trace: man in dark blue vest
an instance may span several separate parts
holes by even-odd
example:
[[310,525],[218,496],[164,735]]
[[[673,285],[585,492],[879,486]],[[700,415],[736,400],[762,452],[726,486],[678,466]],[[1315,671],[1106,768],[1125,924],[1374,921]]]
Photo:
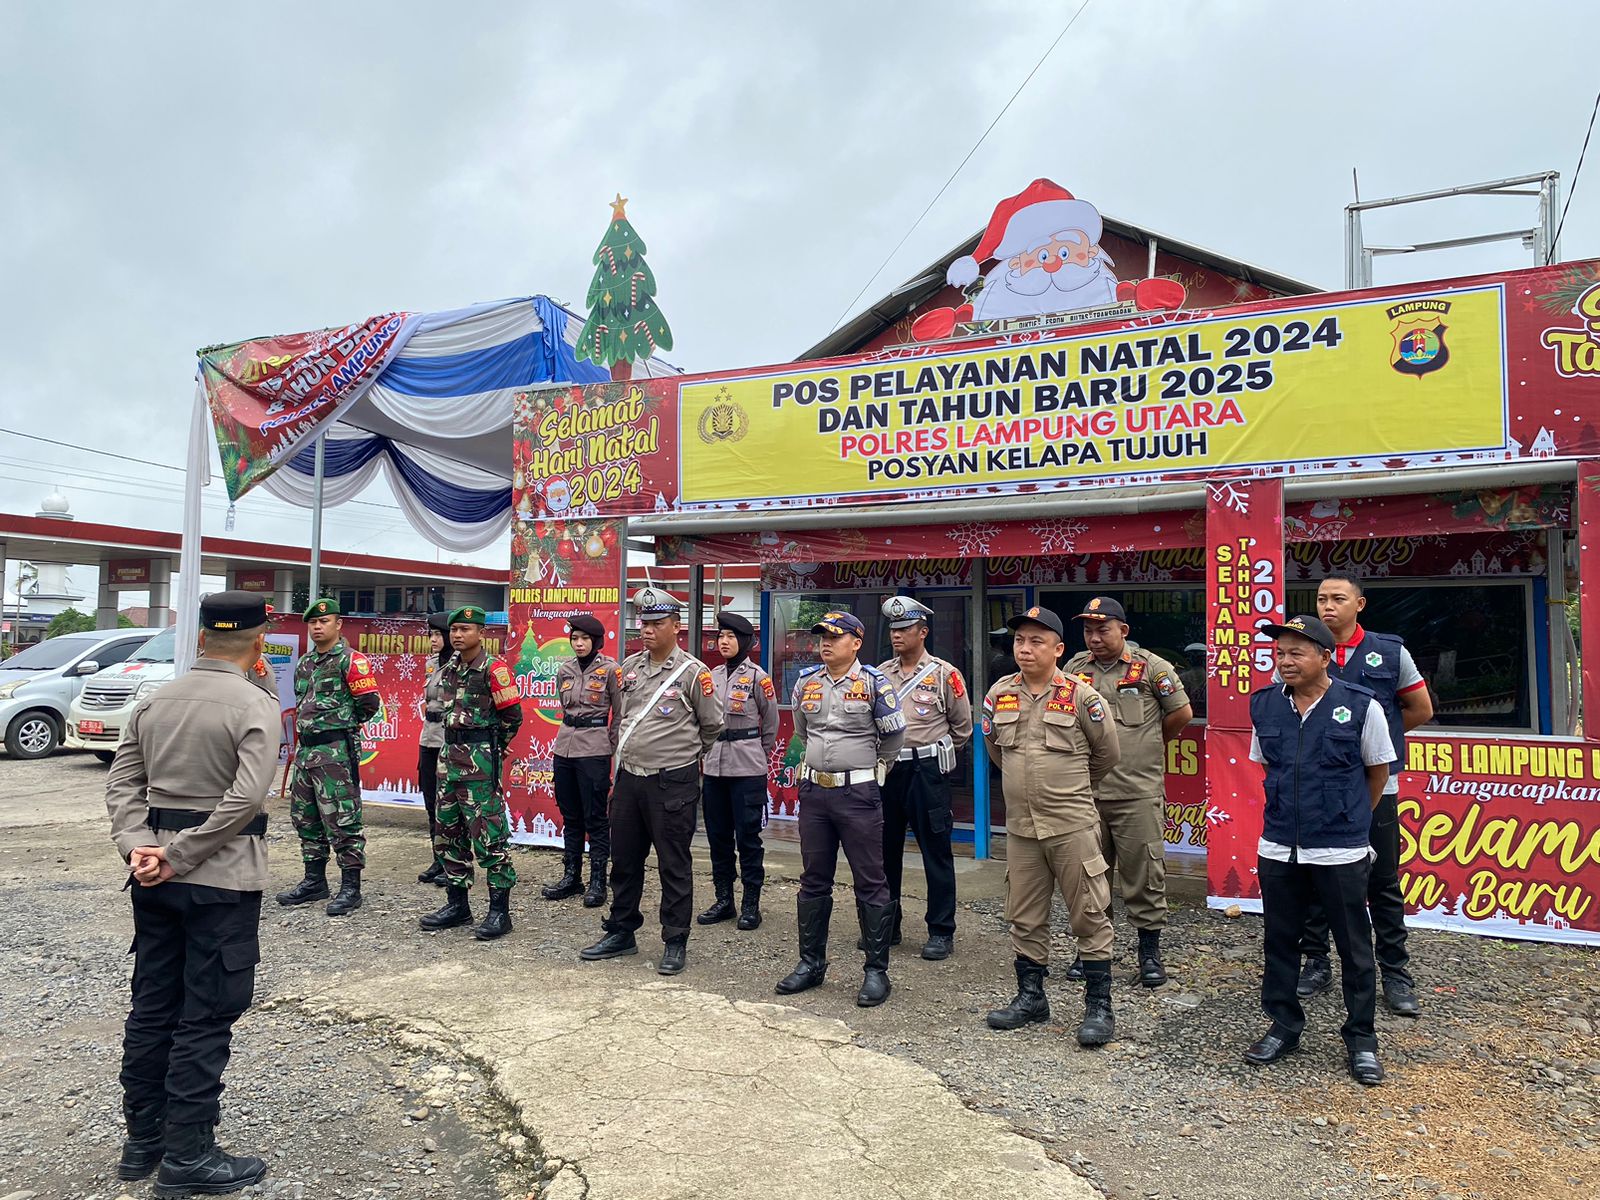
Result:
[[[1406,948],[1405,907],[1399,879],[1399,823],[1397,809],[1400,770],[1404,769],[1406,733],[1433,718],[1433,708],[1427,685],[1400,637],[1365,630],[1358,620],[1368,601],[1359,580],[1337,572],[1323,579],[1317,594],[1317,612],[1336,640],[1329,671],[1333,677],[1371,689],[1383,710],[1397,757],[1372,820],[1371,845],[1375,855],[1368,885],[1368,902],[1385,1002],[1395,1014],[1411,1017],[1421,1015]],[[1327,919],[1313,898],[1301,943],[1304,960],[1296,992],[1304,999],[1331,987]]]
[[1268,1065],[1296,1049],[1306,1020],[1296,989],[1299,967],[1299,944],[1310,899],[1320,900],[1339,954],[1347,1018],[1340,1031],[1348,1049],[1350,1073],[1368,1087],[1384,1080],[1375,1033],[1376,973],[1366,901],[1371,857],[1370,826],[1395,754],[1383,711],[1371,691],[1328,675],[1336,639],[1318,617],[1297,615],[1281,625],[1263,625],[1261,631],[1276,639],[1277,682],[1251,696],[1252,740],[1250,759],[1265,766],[1263,831],[1258,850],[1258,871],[1263,909],[1265,958],[1261,1002],[1272,1028],[1244,1052],[1247,1062]]

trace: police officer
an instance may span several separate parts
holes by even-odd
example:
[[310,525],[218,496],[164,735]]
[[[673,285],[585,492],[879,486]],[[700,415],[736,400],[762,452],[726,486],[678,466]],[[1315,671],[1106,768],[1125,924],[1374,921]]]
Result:
[[250,681],[266,635],[266,605],[253,593],[229,590],[201,600],[201,655],[192,669],[140,704],[131,717],[108,776],[106,795],[113,842],[129,866],[135,936],[131,1010],[126,1023],[121,1078],[128,1135],[116,1173],[123,1180],[144,1179],[160,1165],[156,1195],[230,1192],[258,1182],[268,1169],[263,1159],[228,1155],[213,1143],[232,1028],[252,1000],[262,893],[268,881],[265,813],[279,746],[279,703]]
[[[622,672],[616,660],[602,652],[607,634],[602,623],[590,613],[569,617],[569,638],[575,657],[563,662],[557,671],[557,688],[562,710],[562,726],[555,739],[553,751],[553,789],[563,820],[563,878],[541,889],[546,900],[559,900],[584,892],[583,905],[592,909],[605,903],[610,846],[608,804],[611,787],[611,761],[620,728],[616,718],[620,708]],[[587,892],[583,888],[582,867],[586,838],[589,847],[590,871]]]
[[465,606],[451,612],[448,625],[453,653],[440,675],[445,746],[439,762],[438,840],[436,849],[444,865],[448,901],[440,909],[419,919],[419,927],[434,931],[472,922],[469,900],[474,858],[483,871],[489,891],[489,912],[472,933],[477,940],[494,940],[512,931],[508,900],[517,875],[508,854],[509,826],[501,785],[503,761],[522,722],[520,694],[509,668],[490,654],[481,637],[488,617],[481,607]]
[[718,612],[718,652],[724,661],[712,669],[713,684],[724,714],[724,727],[706,757],[702,792],[706,830],[712,860],[715,901],[696,921],[704,926],[734,917],[733,891],[736,844],[744,889],[737,924],[740,930],[755,930],[761,923],[759,900],[764,881],[764,854],[761,835],[767,800],[768,765],[776,744],[779,716],[774,684],[767,672],[748,656],[755,634],[753,625],[737,612]]
[[1009,619],[1019,672],[996,681],[983,700],[982,730],[991,754],[1001,767],[1007,818],[1007,907],[1019,991],[1007,1007],[987,1013],[990,1028],[1008,1030],[1050,1018],[1042,981],[1048,973],[1052,895],[1058,888],[1068,907],[1072,931],[1079,941],[1085,984],[1085,1016],[1076,1033],[1080,1046],[1101,1046],[1114,1037],[1110,965],[1114,937],[1110,917],[1109,868],[1100,843],[1100,823],[1093,792],[1119,760],[1118,734],[1107,703],[1093,687],[1061,671],[1057,665],[1064,648],[1064,626],[1055,612],[1035,606]]
[[[1165,866],[1165,744],[1183,733],[1194,713],[1174,665],[1126,640],[1130,629],[1123,606],[1110,597],[1092,597],[1074,620],[1081,622],[1085,650],[1068,661],[1064,670],[1092,686],[1111,705],[1121,757],[1116,767],[1100,781],[1094,793],[1100,817],[1102,856],[1115,865],[1129,918],[1138,932],[1138,982],[1149,988],[1160,987],[1167,979],[1160,952],[1160,937],[1166,923]],[[1080,958],[1068,972],[1070,978],[1082,978]]]
[[305,877],[293,888],[276,896],[281,906],[299,905],[328,897],[326,867],[331,843],[341,870],[341,889],[325,909],[329,916],[341,916],[361,907],[361,873],[365,862],[359,767],[359,732],[361,725],[377,716],[382,706],[376,679],[366,658],[343,642],[341,610],[335,599],[318,599],[303,613],[313,649],[297,662],[294,675],[297,743],[291,787],[291,815],[301,843]]
[[671,976],[684,970],[692,904],[692,841],[701,782],[701,760],[722,730],[723,715],[709,668],[678,646],[680,615],[678,601],[666,592],[646,586],[632,597],[645,649],[623,661],[621,712],[611,819],[613,856],[612,905],[601,939],[580,952],[581,959],[593,961],[638,953],[634,932],[644,923],[640,910],[646,858],[654,846],[661,884],[660,918],[664,945],[657,972]]
[[1306,1021],[1296,988],[1307,903],[1313,895],[1320,900],[1339,953],[1347,1018],[1341,1030],[1348,1051],[1350,1075],[1367,1087],[1383,1081],[1374,1026],[1375,969],[1367,907],[1371,812],[1378,806],[1395,752],[1382,708],[1368,689],[1331,677],[1327,670],[1335,649],[1334,634],[1315,616],[1294,616],[1282,625],[1263,625],[1261,631],[1276,639],[1275,657],[1280,681],[1253,692],[1250,705],[1253,734],[1249,758],[1265,766],[1263,829],[1257,853],[1264,933],[1263,1009],[1273,1024],[1243,1055],[1256,1066],[1270,1064],[1296,1049]]
[[856,615],[838,610],[825,613],[810,629],[819,636],[820,664],[801,673],[792,695],[795,735],[805,746],[799,786],[799,822],[803,870],[797,904],[800,962],[775,988],[777,994],[793,994],[822,984],[828,964],[826,951],[838,850],[842,847],[851,868],[865,958],[864,979],[855,1002],[864,1008],[884,1003],[892,989],[887,972],[894,914],[883,863],[883,813],[880,786],[905,739],[905,720],[892,685],[880,671],[857,660],[866,629]]
[[[1404,900],[1399,881],[1398,773],[1404,768],[1405,734],[1433,718],[1433,707],[1427,686],[1401,637],[1365,630],[1358,620],[1367,603],[1361,583],[1350,575],[1333,574],[1322,580],[1317,593],[1317,612],[1336,640],[1328,674],[1371,690],[1383,711],[1396,755],[1381,799],[1372,816],[1371,845],[1375,855],[1368,882],[1368,903],[1385,1003],[1397,1015],[1417,1017],[1421,1012],[1409,966]],[[1307,924],[1300,946],[1304,959],[1296,994],[1304,999],[1331,987],[1327,918],[1314,896],[1307,905]]]
[[882,605],[896,657],[878,666],[892,684],[906,723],[906,739],[883,785],[883,858],[895,916],[891,945],[900,943],[901,897],[906,832],[908,825],[916,838],[927,881],[927,940],[920,953],[925,960],[943,960],[952,953],[956,910],[956,887],[952,846],[950,778],[959,752],[971,739],[973,723],[970,695],[957,667],[926,652],[932,610],[911,597],[892,596]]
[[449,614],[441,612],[432,614],[427,618],[430,646],[424,692],[424,722],[419,738],[418,777],[428,818],[429,842],[432,860],[428,868],[418,875],[418,882],[446,886],[445,871],[438,849],[437,803],[439,757],[444,746],[442,670],[451,653],[448,647]]

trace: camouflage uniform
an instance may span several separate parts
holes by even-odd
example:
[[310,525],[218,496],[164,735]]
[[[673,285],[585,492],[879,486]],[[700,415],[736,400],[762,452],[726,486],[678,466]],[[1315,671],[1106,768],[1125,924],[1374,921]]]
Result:
[[451,658],[440,673],[446,743],[439,760],[436,849],[450,887],[469,888],[472,884],[474,859],[483,869],[489,888],[508,889],[517,881],[507,850],[509,826],[501,789],[501,756],[521,725],[522,715],[517,685],[506,665],[482,649],[475,662],[465,664],[459,654]]
[[361,870],[364,866],[364,848],[358,763],[360,726],[378,715],[383,704],[368,660],[340,639],[326,652],[313,651],[298,660],[294,677],[297,745],[291,789],[291,814],[306,864],[326,862],[331,844],[341,870]]

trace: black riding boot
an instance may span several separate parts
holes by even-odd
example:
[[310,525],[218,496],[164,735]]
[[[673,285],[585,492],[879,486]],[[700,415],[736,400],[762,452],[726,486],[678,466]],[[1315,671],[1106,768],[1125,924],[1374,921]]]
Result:
[[343,916],[362,906],[361,881],[361,869],[343,869],[341,873],[341,885],[338,893],[325,909],[328,916]]
[[555,901],[578,895],[583,889],[581,870],[582,858],[581,854],[566,853],[563,857],[563,874],[560,880],[554,884],[541,888],[541,894],[546,900]]
[[1100,1046],[1112,1040],[1116,1035],[1111,1002],[1112,984],[1110,960],[1084,960],[1086,1016],[1077,1031],[1077,1042],[1084,1047]]
[[761,887],[746,885],[743,891],[741,907],[736,927],[744,932],[758,929],[762,922],[762,915],[760,909],[760,901]]
[[214,1126],[210,1121],[198,1124],[180,1124],[168,1122],[165,1128],[166,1150],[161,1162],[153,1195],[159,1197],[182,1197],[197,1193],[212,1195],[233,1192],[259,1182],[267,1171],[267,1165],[261,1158],[231,1155],[217,1148],[214,1141]]
[[421,917],[418,923],[423,930],[439,930],[472,923],[474,918],[469,905],[469,892],[467,888],[450,885],[447,889],[447,899],[445,905],[434,912]]
[[503,936],[512,930],[512,922],[509,912],[510,888],[489,887],[489,909],[482,923],[473,930],[473,937],[478,940],[492,940]]
[[311,860],[304,863],[304,878],[288,891],[276,895],[277,902],[284,906],[293,906],[327,898],[330,894],[326,878],[327,860]]
[[824,980],[828,964],[826,956],[829,924],[833,907],[833,897],[826,896],[814,899],[798,899],[797,904],[798,938],[801,958],[795,969],[775,986],[776,993],[782,995],[794,994],[820,985]]
[[591,855],[588,887],[584,893],[582,903],[585,908],[596,908],[606,904],[607,893],[608,859],[602,856]]
[[892,902],[883,906],[862,905],[862,934],[867,946],[863,984],[856,999],[857,1006],[870,1007],[882,1004],[890,995],[891,985],[887,972],[890,942],[898,919],[898,906]]
[[120,1180],[131,1181],[144,1179],[155,1171],[163,1156],[165,1143],[164,1128],[166,1107],[164,1101],[140,1104],[133,1104],[124,1099],[123,1110],[127,1126],[127,1132],[117,1169],[117,1176]]
[[1138,930],[1138,959],[1139,967],[1137,981],[1147,988],[1153,988],[1161,986],[1167,982],[1167,975],[1161,958],[1160,945],[1161,932],[1157,930]]
[[697,924],[710,925],[733,918],[736,914],[733,896],[733,886],[731,882],[724,884],[720,883],[715,886],[715,898],[713,904],[696,918]]
[[989,1011],[986,1018],[989,1028],[999,1030],[1013,1030],[1032,1022],[1048,1021],[1050,1013],[1043,982],[1048,973],[1047,967],[1023,956],[1018,956],[1014,963],[1018,984],[1018,993],[1005,1008]]

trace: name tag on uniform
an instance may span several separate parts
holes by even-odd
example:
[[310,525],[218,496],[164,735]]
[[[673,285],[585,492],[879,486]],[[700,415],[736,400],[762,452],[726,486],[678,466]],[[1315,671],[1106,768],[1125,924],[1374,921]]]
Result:
[[845,692],[844,699],[851,701],[868,701],[871,697],[866,683],[858,680],[852,682]]
[[995,698],[993,711],[997,713],[1016,711],[1020,711],[1020,696],[1016,693],[1003,693]]

